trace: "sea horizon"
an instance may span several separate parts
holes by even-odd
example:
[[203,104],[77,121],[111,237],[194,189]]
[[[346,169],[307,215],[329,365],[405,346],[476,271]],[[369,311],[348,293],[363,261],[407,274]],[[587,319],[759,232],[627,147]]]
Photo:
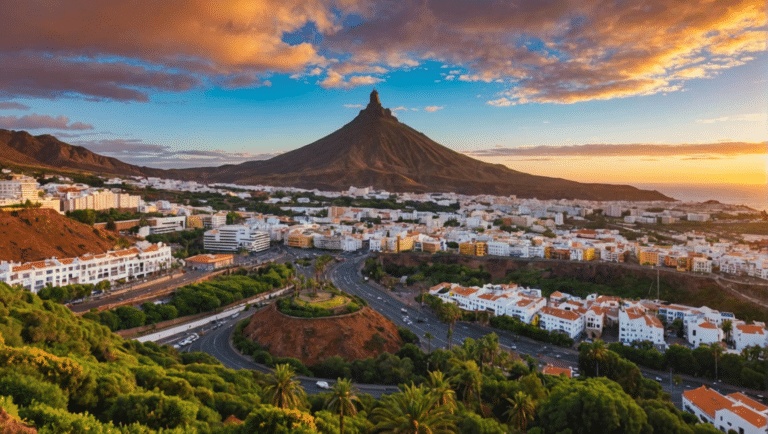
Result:
[[744,205],[759,211],[768,210],[768,186],[764,185],[751,184],[702,184],[680,183],[632,183],[636,188],[656,190],[663,194],[683,202],[704,202],[710,200],[715,200],[721,203],[735,205]]

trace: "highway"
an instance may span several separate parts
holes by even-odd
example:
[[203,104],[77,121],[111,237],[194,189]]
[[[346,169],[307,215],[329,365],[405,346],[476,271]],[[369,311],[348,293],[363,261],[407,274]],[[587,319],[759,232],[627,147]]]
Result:
[[[397,325],[409,329],[420,338],[422,349],[427,350],[428,344],[423,335],[428,332],[434,336],[430,348],[448,348],[447,334],[449,326],[441,322],[433,315],[428,307],[423,308],[417,303],[410,305],[389,291],[367,283],[359,271],[367,255],[355,253],[337,255],[345,260],[326,272],[332,282],[341,290],[359,296],[368,302],[369,306]],[[467,338],[477,339],[494,331],[499,337],[499,342],[502,349],[532,356],[543,366],[548,363],[561,367],[578,367],[578,353],[575,349],[557,347],[514,335],[510,333],[471,323],[458,322],[454,327],[453,344],[460,345]],[[237,322],[252,315],[252,309],[226,321],[216,329],[209,327],[199,330],[191,330],[187,333],[165,340],[159,343],[173,343],[179,341],[188,333],[197,332],[201,334],[200,339],[192,343],[185,351],[201,351],[212,355],[228,368],[237,369],[250,369],[266,372],[271,371],[268,367],[255,363],[252,359],[239,353],[231,346],[231,335]],[[704,384],[724,394],[743,390],[726,384],[687,378],[679,385],[674,385],[670,373],[661,373],[640,368],[647,379],[659,381],[666,392],[670,393],[672,401],[678,408],[682,408],[682,392]],[[398,391],[395,386],[356,384],[360,391],[376,397]],[[316,384],[319,379],[333,385],[334,379],[299,377],[304,388],[309,394],[323,392]],[[279,248],[279,261],[289,261],[294,257],[312,257],[313,253],[285,248]],[[314,267],[298,267],[298,271],[308,277],[314,277]],[[753,398],[759,399],[752,393]]]

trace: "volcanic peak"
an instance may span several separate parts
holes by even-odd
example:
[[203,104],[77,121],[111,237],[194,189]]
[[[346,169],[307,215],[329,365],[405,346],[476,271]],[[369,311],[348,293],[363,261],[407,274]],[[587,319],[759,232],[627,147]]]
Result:
[[385,109],[382,105],[380,101],[378,92],[374,89],[371,93],[369,103],[366,108],[360,111],[359,118],[369,118],[373,119],[378,118],[385,118],[397,122],[397,118],[393,115],[390,109]]

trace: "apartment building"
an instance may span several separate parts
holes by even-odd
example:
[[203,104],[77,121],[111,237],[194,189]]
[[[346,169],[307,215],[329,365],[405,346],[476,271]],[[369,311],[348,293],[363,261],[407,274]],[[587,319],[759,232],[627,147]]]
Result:
[[706,344],[707,345],[720,342],[724,339],[724,333],[718,326],[704,318],[700,318],[687,326],[687,340],[695,348],[702,344]]
[[147,220],[150,224],[149,231],[150,234],[162,234],[186,230],[187,220],[187,216],[172,216],[168,217],[151,218]]
[[584,316],[574,310],[566,310],[555,307],[545,306],[539,310],[539,327],[551,332],[560,332],[565,334],[574,339],[584,332],[585,325]]
[[766,347],[768,344],[767,334],[763,324],[754,324],[750,325],[746,324],[737,324],[733,326],[732,335],[732,340],[737,351],[740,352],[747,347],[754,346]]
[[459,244],[459,252],[464,255],[477,256],[484,256],[488,254],[488,247],[487,243],[483,242],[466,242]]
[[743,394],[738,392],[725,396],[703,385],[701,387],[683,392],[682,401],[683,409],[695,415],[703,422],[712,424],[722,432],[736,432],[740,434],[763,434],[768,432],[768,407],[755,401]]
[[250,227],[242,225],[227,225],[204,232],[204,246],[205,250],[216,251],[228,251],[232,252],[237,251],[243,248],[250,252],[257,252],[269,249],[270,243],[269,234],[265,232],[251,229]]
[[499,241],[488,241],[487,244],[488,254],[496,256],[510,256],[510,247],[507,242]]
[[631,307],[619,310],[619,341],[625,344],[630,344],[633,342],[649,341],[654,344],[659,345],[665,345],[663,325],[657,317],[647,314],[638,307]]
[[134,196],[123,193],[115,193],[109,190],[102,190],[86,194],[82,194],[76,197],[66,197],[61,199],[61,211],[65,212],[70,211],[89,209],[98,210],[107,210],[111,208],[138,210],[141,201],[140,196]]
[[34,178],[18,174],[12,174],[10,180],[0,180],[0,198],[25,199],[34,199],[38,198],[38,183]]
[[285,238],[285,243],[287,246],[301,248],[311,248],[313,245],[313,238],[311,232],[307,231],[291,231]]
[[171,248],[163,243],[152,244],[146,243],[140,243],[133,248],[107,252],[103,254],[88,254],[72,258],[54,258],[26,263],[0,262],[0,281],[12,285],[19,285],[36,294],[45,285],[62,286],[73,284],[96,284],[102,281],[106,280],[112,283],[121,279],[129,280],[145,277],[152,273],[168,269],[172,263]]

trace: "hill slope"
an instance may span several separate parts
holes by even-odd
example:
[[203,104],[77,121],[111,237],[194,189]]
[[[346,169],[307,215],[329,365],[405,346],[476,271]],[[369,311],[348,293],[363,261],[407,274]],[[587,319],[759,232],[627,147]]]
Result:
[[14,211],[0,211],[0,260],[19,262],[37,261],[53,257],[63,258],[79,256],[87,252],[96,253],[102,253],[114,248],[117,240],[113,235],[65,217],[50,209],[41,209],[31,208]]
[[329,357],[339,356],[348,361],[378,356],[382,352],[396,353],[403,343],[395,325],[371,308],[366,307],[352,314],[311,319],[289,317],[279,312],[275,303],[266,308],[256,312],[243,332],[245,336],[261,345],[269,348],[269,352],[272,356],[297,358],[308,366],[316,364]]
[[33,136],[25,131],[17,131],[0,129],[0,161],[32,166],[40,166],[61,169],[73,169],[110,174],[154,176],[162,176],[164,170],[141,167],[125,163],[117,159],[100,155],[80,146],[74,146],[60,141],[52,135],[43,135]]
[[596,200],[671,200],[660,193],[623,185],[585,184],[558,178],[536,176],[512,170],[504,166],[482,162],[451,150],[433,141],[423,134],[402,123],[380,104],[378,93],[373,91],[368,106],[349,123],[324,138],[303,147],[265,161],[255,161],[215,168],[200,168],[176,172],[179,176],[188,177],[194,174],[209,181],[290,186],[312,189],[346,190],[351,186],[368,186],[398,192],[455,192],[465,194],[482,194],[513,195],[546,199],[572,198]]

